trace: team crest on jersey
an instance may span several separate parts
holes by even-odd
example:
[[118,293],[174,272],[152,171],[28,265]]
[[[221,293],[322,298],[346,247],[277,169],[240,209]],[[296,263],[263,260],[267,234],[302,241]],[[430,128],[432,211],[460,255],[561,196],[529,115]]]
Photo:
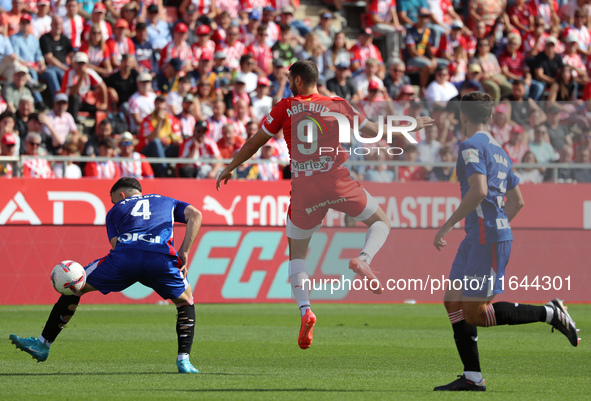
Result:
[[274,118],[270,115],[269,114],[266,118],[267,124],[271,124],[273,122]]
[[478,163],[479,161],[479,153],[478,149],[464,149],[462,152],[462,156],[466,165],[471,162],[474,163]]

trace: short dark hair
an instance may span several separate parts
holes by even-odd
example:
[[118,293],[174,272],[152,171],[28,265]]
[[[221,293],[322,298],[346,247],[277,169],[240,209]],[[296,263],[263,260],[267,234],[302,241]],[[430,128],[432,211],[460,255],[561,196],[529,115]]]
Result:
[[99,124],[99,126],[103,126],[112,125],[112,124],[109,119],[103,119]]
[[319,76],[319,72],[316,63],[310,60],[299,60],[294,63],[289,69],[290,72],[293,78],[300,77],[302,80],[305,86],[315,85],[318,81]]
[[512,84],[515,86],[525,86],[525,83],[523,79],[517,79],[515,80],[514,80]]
[[0,121],[4,120],[6,118],[12,118],[16,123],[16,118],[14,113],[11,111],[7,109],[1,114],[0,115]]
[[123,177],[118,180],[112,187],[110,191],[111,194],[121,189],[128,190],[136,190],[142,193],[142,189],[141,185],[137,179],[132,177]]
[[462,96],[460,103],[460,112],[466,116],[471,123],[478,124],[488,124],[492,115],[492,111],[494,107],[494,102],[492,98],[489,94],[483,92],[475,91]]
[[246,54],[242,56],[241,57],[239,63],[241,66],[246,63],[249,62],[250,59],[254,59],[254,57],[253,55],[249,53],[250,54]]

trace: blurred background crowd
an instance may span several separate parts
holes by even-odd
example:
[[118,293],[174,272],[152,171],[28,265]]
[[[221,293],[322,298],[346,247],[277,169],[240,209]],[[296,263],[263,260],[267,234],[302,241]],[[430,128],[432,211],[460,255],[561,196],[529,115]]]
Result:
[[[315,60],[321,73],[318,85],[321,94],[346,98],[369,117],[384,114],[434,117],[435,125],[415,133],[416,145],[400,140],[379,146],[404,148],[402,156],[382,152],[350,156],[354,160],[423,162],[454,162],[462,138],[457,100],[464,94],[476,90],[489,92],[497,104],[490,131],[515,163],[590,163],[591,159],[591,7],[590,0],[370,0],[365,2],[294,0],[139,0],[0,0],[0,156],[41,155],[127,157],[134,161],[50,162],[42,158],[24,158],[21,171],[15,171],[14,163],[0,162],[0,175],[51,178],[184,177],[215,178],[224,164],[220,162],[202,162],[197,158],[228,159],[259,129],[262,120],[279,100],[292,95],[287,78],[288,67],[297,60]],[[397,167],[382,163],[350,168],[357,179],[385,182],[418,180],[455,181],[453,167],[432,167],[425,164]],[[279,133],[255,157],[268,162],[242,165],[237,178],[270,181],[289,178],[287,143]],[[538,183],[558,178],[546,168],[517,168],[522,181]],[[591,169],[558,169],[559,182],[591,182]],[[144,157],[178,157],[178,163],[145,163]]]

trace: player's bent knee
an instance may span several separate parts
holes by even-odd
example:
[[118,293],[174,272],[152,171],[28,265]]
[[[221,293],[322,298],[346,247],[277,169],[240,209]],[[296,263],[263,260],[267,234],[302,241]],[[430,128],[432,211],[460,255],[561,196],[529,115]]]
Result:
[[486,313],[483,305],[482,309],[481,307],[476,308],[463,308],[463,312],[464,318],[468,324],[475,326],[486,326]]

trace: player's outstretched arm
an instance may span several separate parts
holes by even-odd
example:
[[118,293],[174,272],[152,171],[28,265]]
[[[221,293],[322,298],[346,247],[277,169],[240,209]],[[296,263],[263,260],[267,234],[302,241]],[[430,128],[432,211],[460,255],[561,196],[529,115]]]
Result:
[[217,191],[220,189],[222,181],[227,185],[227,182],[232,176],[233,171],[240,165],[251,158],[263,145],[271,139],[271,136],[267,134],[264,130],[260,129],[257,133],[248,140],[247,140],[228,166],[222,171],[218,177],[216,184]]
[[488,187],[486,175],[479,173],[473,173],[468,179],[469,189],[456,210],[444,224],[440,229],[436,235],[433,244],[438,250],[448,244],[443,238],[452,230],[454,226],[472,212],[482,201],[486,196],[488,192]]
[[190,205],[185,208],[184,213],[185,220],[187,225],[184,239],[178,251],[178,254],[183,264],[181,268],[182,273],[186,278],[187,272],[187,264],[189,252],[195,241],[200,229],[202,221],[202,213],[196,208]]
[[507,201],[504,208],[506,214],[510,222],[514,218],[523,207],[524,205],[524,200],[520,190],[518,186],[506,192]]

